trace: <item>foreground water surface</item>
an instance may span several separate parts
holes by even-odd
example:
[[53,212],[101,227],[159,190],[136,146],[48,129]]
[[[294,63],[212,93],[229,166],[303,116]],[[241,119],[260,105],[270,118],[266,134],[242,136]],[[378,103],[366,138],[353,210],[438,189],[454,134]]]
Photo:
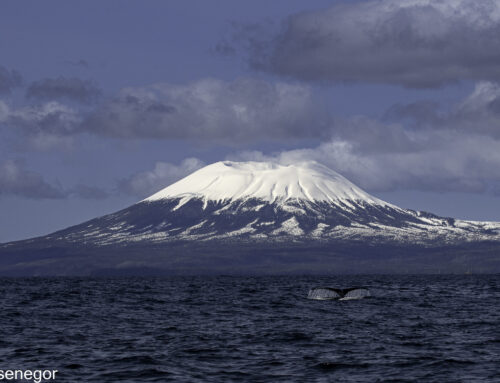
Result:
[[[233,277],[118,278],[82,279],[0,279],[1,318],[0,335],[0,369],[59,369],[55,382],[289,382],[500,382],[500,275],[465,275],[458,276]],[[373,296],[364,299],[341,301],[318,301],[306,299],[310,288],[318,285],[340,287],[359,285],[368,286]]]

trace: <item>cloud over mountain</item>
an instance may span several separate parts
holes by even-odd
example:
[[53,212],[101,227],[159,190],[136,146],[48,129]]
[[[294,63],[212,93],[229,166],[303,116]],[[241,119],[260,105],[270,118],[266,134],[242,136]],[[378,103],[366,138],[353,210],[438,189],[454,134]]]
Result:
[[[500,187],[500,177],[496,169],[500,168],[500,139],[484,134],[453,130],[449,128],[430,130],[412,130],[396,123],[389,127],[385,127],[379,122],[366,119],[355,119],[346,122],[351,128],[352,135],[345,134],[326,141],[317,146],[300,149],[279,151],[270,154],[259,151],[248,151],[235,154],[227,158],[238,160],[272,160],[286,164],[313,159],[328,166],[370,191],[419,190],[424,191],[445,192],[449,191],[498,194]],[[383,145],[384,132],[388,134],[386,139],[394,144]],[[379,127],[371,130],[370,126]]]
[[462,80],[500,80],[500,3],[495,0],[371,0],[336,4],[327,9],[297,13],[284,20],[280,31],[270,34],[266,27],[238,28],[233,41],[217,45],[223,53],[243,50],[253,68],[298,79],[318,81],[349,81],[393,84],[418,88],[435,87]]
[[184,85],[157,84],[146,88],[125,88],[120,95],[101,104],[87,117],[82,126],[82,130],[101,136],[121,138],[143,138],[204,140],[228,143],[240,143],[250,141],[273,139],[303,138],[318,134],[326,125],[328,116],[321,102],[315,99],[310,88],[306,86],[276,82],[269,82],[248,78],[231,81],[204,79]]
[[[270,157],[278,161],[317,160],[336,170],[371,191],[410,189],[432,191],[499,192],[500,180],[496,175],[500,162],[498,155],[500,151],[500,87],[497,82],[486,81],[478,82],[473,90],[459,102],[447,106],[426,99],[393,105],[380,119],[363,116],[338,117],[328,109],[311,87],[281,82],[272,82],[247,78],[231,81],[205,79],[183,85],[157,84],[141,88],[125,88],[114,98],[103,99],[96,105],[75,106],[59,101],[51,101],[17,107],[12,103],[0,101],[0,124],[31,149],[50,151],[56,148],[71,148],[80,135],[86,134],[97,137],[128,140],[165,139],[180,139],[191,142],[202,142],[208,146],[231,145],[237,148],[260,147],[261,142],[272,141],[278,144],[288,140],[295,140],[295,146],[304,149],[282,150],[270,156],[258,151],[235,154],[232,158],[266,159]],[[119,192],[140,197],[145,196],[203,166],[202,160],[190,158],[177,165],[159,161],[152,170],[137,173],[121,179],[118,183]],[[98,188],[79,185],[61,192],[65,195],[81,198],[106,198],[110,193]],[[311,148],[311,142],[322,141]]]
[[71,146],[76,136],[86,134],[107,138],[128,139],[182,139],[213,144],[243,145],[256,142],[294,140],[328,135],[330,116],[325,105],[308,86],[279,82],[272,82],[248,78],[243,78],[232,81],[204,79],[183,85],[157,84],[140,88],[125,88],[117,96],[103,99],[96,105],[73,105],[58,99],[78,101],[84,104],[99,92],[86,83],[70,81],[60,78],[56,80],[45,80],[32,84],[28,90],[27,95],[40,102],[16,107],[0,99],[0,120],[12,134],[19,136],[24,146],[41,150],[48,150],[58,147],[66,148]]

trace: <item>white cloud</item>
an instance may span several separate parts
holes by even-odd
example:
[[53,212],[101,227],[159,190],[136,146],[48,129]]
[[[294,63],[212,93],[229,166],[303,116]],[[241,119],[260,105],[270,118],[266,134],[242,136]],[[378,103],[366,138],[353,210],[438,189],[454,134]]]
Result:
[[312,90],[306,86],[279,82],[275,83],[246,78],[229,81],[205,79],[185,85],[158,84],[145,88],[129,88],[122,91],[120,96],[102,104],[85,121],[83,129],[97,135],[122,138],[147,138],[170,139],[183,138],[193,140],[239,144],[251,141],[294,139],[321,135],[328,123],[328,114],[323,104],[313,96]]
[[451,131],[440,131],[429,134],[425,133],[427,141],[433,138],[440,144],[422,150],[405,152],[361,151],[357,150],[357,145],[355,141],[333,140],[323,143],[316,147],[277,152],[267,155],[258,151],[250,151],[234,154],[227,158],[234,160],[276,161],[284,164],[308,160],[315,160],[337,171],[360,186],[370,191],[388,191],[406,189],[433,191],[493,192],[500,189],[500,175],[497,171],[500,167],[500,141],[483,135],[458,134]]

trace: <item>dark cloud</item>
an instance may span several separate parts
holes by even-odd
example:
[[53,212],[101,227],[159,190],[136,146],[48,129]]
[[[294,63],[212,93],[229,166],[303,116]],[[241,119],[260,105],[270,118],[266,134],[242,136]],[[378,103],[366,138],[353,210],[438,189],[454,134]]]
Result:
[[9,114],[8,122],[17,128],[29,131],[41,131],[47,133],[52,133],[62,135],[67,135],[74,132],[76,123],[79,121],[77,112],[70,108],[62,104],[56,102],[52,102],[41,105],[24,107],[13,111]]
[[81,123],[81,117],[78,111],[72,108],[57,102],[50,102],[44,104],[32,106],[27,106],[16,109],[12,109],[4,104],[0,103],[0,119],[9,129],[13,133],[21,138],[23,145],[40,150],[50,150],[56,147],[70,148],[72,144],[74,135],[80,132],[78,130]]
[[447,124],[460,131],[485,134],[493,137],[500,138],[500,86],[498,83],[486,82],[482,82],[477,84],[474,91],[454,110],[449,114]]
[[34,199],[58,199],[66,197],[66,193],[59,186],[51,184],[44,180],[40,174],[26,169],[22,161],[8,160],[0,163],[0,195],[11,195]]
[[197,158],[187,158],[178,165],[169,163],[161,162],[156,163],[154,169],[147,171],[137,173],[127,178],[123,179],[118,182],[118,188],[119,192],[140,198],[144,198],[160,190],[186,176],[204,166],[206,164]]
[[29,98],[41,100],[53,100],[64,99],[87,104],[96,101],[101,94],[101,90],[90,80],[83,80],[76,78],[71,78],[60,77],[56,78],[49,78],[34,82],[29,86],[26,92],[27,97]]
[[81,130],[106,137],[131,138],[185,139],[236,143],[272,139],[292,139],[321,136],[328,126],[329,120],[328,114],[323,104],[313,96],[311,89],[305,86],[283,83],[273,83],[252,79],[240,79],[230,82],[212,79],[204,79],[185,86],[160,84],[140,89],[125,89],[118,97],[108,100],[96,108],[85,120]]
[[21,85],[22,81],[22,77],[17,71],[13,70],[9,70],[2,66],[0,66],[0,93],[11,93],[12,89]]
[[388,121],[408,124],[416,130],[435,130],[446,131],[446,130],[469,134],[480,134],[496,138],[500,138],[500,86],[498,83],[486,82],[478,82],[471,94],[457,104],[443,108],[439,103],[432,101],[424,100],[406,104],[397,104],[391,107],[384,115],[384,121]]
[[0,163],[0,195],[9,195],[33,199],[64,199],[68,197],[73,197],[83,199],[104,199],[109,197],[109,193],[101,188],[80,184],[76,185],[70,189],[66,189],[57,184],[50,183],[43,178],[43,176],[26,168],[24,161],[20,160],[7,160]]
[[239,145],[270,140],[280,141],[323,137],[329,134],[331,119],[324,103],[313,95],[312,89],[306,86],[279,82],[275,83],[252,79],[239,79],[231,82],[212,79],[206,79],[185,85],[156,84],[145,88],[126,88],[117,97],[106,99],[94,107],[88,108],[77,107],[55,101],[15,108],[0,102],[0,120],[32,148],[47,150],[57,147],[70,148],[76,135],[85,133],[103,137],[131,139],[187,139],[193,141]]
[[371,0],[337,4],[325,10],[295,14],[284,21],[280,32],[269,35],[254,27],[237,29],[232,45],[226,41],[219,44],[218,51],[229,54],[238,49],[245,51],[253,68],[304,80],[323,81],[355,81],[396,84],[415,88],[434,87],[466,79],[500,81],[500,3],[495,0],[460,0],[440,1],[418,0]]

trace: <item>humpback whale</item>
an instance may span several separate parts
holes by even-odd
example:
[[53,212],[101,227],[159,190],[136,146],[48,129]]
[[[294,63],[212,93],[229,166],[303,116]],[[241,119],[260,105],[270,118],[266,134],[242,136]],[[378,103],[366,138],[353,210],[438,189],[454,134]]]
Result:
[[354,299],[358,299],[370,296],[369,290],[365,287],[355,287],[340,289],[342,288],[320,287],[316,287],[309,290],[308,299],[321,300],[331,300],[335,299],[342,300]]

